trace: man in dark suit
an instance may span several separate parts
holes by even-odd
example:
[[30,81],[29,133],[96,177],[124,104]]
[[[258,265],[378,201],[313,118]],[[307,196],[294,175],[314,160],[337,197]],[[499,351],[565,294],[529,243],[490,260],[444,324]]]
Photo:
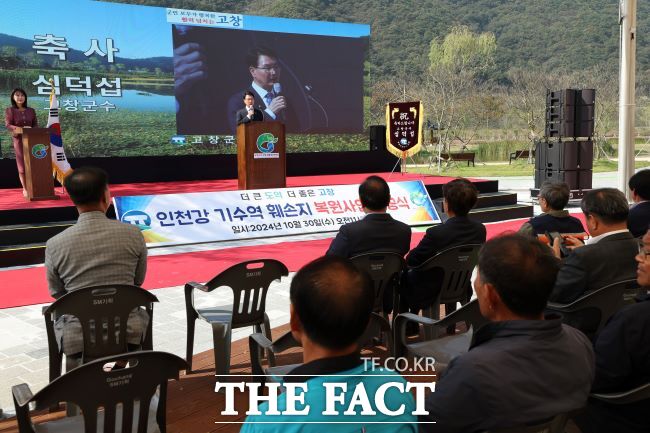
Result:
[[263,116],[262,111],[254,107],[255,100],[253,93],[249,91],[244,92],[243,100],[245,107],[237,112],[236,117],[236,124],[238,125],[248,123],[254,121],[263,121]]
[[[471,220],[468,216],[469,212],[477,202],[478,192],[475,186],[466,179],[459,178],[451,181],[443,186],[443,210],[449,217],[445,223],[429,228],[421,241],[406,257],[407,263],[410,268],[417,267],[443,250],[456,246],[468,244],[483,244],[486,240],[486,230],[483,224]],[[437,295],[432,288],[437,286],[436,281],[442,281],[443,276],[442,272],[433,276],[434,281],[431,280],[431,274],[423,274],[410,269],[407,275],[407,281],[404,298],[411,310],[416,311],[430,304]]]
[[646,169],[638,172],[631,177],[628,184],[631,191],[633,200],[635,204],[630,210],[628,218],[628,228],[634,237],[639,238],[645,234],[649,227],[650,221],[650,169]]
[[364,219],[341,226],[337,235],[333,240],[326,254],[349,258],[360,254],[374,251],[389,252],[395,252],[403,255],[407,253],[410,247],[411,229],[408,225],[394,219],[386,212],[390,201],[390,188],[384,179],[378,176],[369,176],[359,187],[359,198],[365,214]]
[[[596,372],[592,389],[592,393],[615,393],[629,391],[650,381],[650,294],[638,297],[636,304],[626,306],[611,317],[607,324],[598,336],[594,346],[596,358]],[[610,404],[594,399],[590,399],[584,412],[579,414],[575,420],[583,433],[607,433],[612,432],[637,433],[650,431],[650,414],[647,399],[627,404]],[[642,239],[639,253],[636,258],[638,263],[637,282],[641,287],[650,288],[650,229]]]
[[[299,120],[283,92],[280,83],[281,71],[282,69],[277,54],[269,48],[260,46],[252,48],[247,54],[246,61],[252,81],[247,91],[252,93],[255,103],[254,107],[262,112],[264,121],[280,121],[286,124],[286,132],[301,132]],[[229,100],[227,108],[231,130],[235,133],[236,125],[236,114],[240,109],[241,105],[240,98],[241,93],[233,95]]]
[[[627,221],[629,210],[627,201],[622,192],[613,188],[603,188],[589,191],[582,200],[581,207],[586,219],[587,229],[592,237],[584,244],[577,238],[569,236],[564,240],[573,250],[563,261],[553,291],[549,300],[558,303],[570,303],[587,293],[615,282],[636,277],[636,266],[635,257],[638,253],[638,242],[627,229]],[[554,245],[556,256],[560,258],[559,243],[557,240]]]
[[[349,258],[361,254],[371,252],[395,252],[401,255],[406,254],[410,248],[411,232],[410,226],[394,219],[386,212],[390,201],[390,188],[384,179],[378,176],[369,176],[359,187],[359,197],[363,210],[366,214],[363,219],[341,226],[337,235],[333,240],[326,254]],[[393,291],[391,287],[384,291],[384,311],[388,312],[392,310],[392,303]]]

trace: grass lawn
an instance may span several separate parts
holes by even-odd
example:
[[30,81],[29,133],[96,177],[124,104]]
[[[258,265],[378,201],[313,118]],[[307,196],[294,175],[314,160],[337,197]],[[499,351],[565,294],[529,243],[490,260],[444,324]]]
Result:
[[[517,176],[534,176],[534,165],[526,163],[522,161],[517,161],[510,165],[506,162],[500,163],[492,163],[484,165],[476,163],[476,167],[467,167],[465,162],[459,162],[454,166],[446,167],[442,166],[439,174],[437,171],[437,167],[415,166],[407,164],[408,171],[413,173],[438,174],[447,176],[474,177],[494,177]],[[598,160],[594,162],[593,172],[606,172],[617,171],[617,161]],[[650,161],[636,161],[636,168],[650,167]]]

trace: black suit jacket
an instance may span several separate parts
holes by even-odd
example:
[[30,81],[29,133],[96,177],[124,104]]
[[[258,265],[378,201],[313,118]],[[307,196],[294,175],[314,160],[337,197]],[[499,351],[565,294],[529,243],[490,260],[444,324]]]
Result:
[[410,252],[406,258],[409,267],[415,267],[420,265],[438,253],[448,248],[466,244],[483,244],[486,240],[486,230],[484,225],[478,222],[470,220],[468,217],[457,217],[450,218],[443,224],[431,227],[426,232],[425,236],[415,248]]
[[628,228],[634,237],[642,237],[647,231],[650,224],[650,201],[644,201],[646,202],[641,202],[635,205],[630,209],[628,217]]
[[628,232],[611,235],[603,238],[594,244],[587,245],[574,249],[563,261],[557,276],[555,286],[548,301],[560,303],[570,303],[590,291],[596,290],[612,283],[623,280],[636,278],[637,263],[634,258],[638,253],[638,241]]
[[236,117],[236,124],[238,125],[252,122],[253,121],[263,121],[264,117],[262,111],[256,108],[252,109],[255,111],[251,119],[248,116],[248,111],[245,107],[237,112]]
[[380,252],[396,252],[402,255],[406,254],[410,248],[411,232],[410,226],[394,219],[387,213],[372,213],[367,215],[361,220],[343,225],[332,242],[326,254],[339,256],[347,258],[373,251]]
[[[287,108],[282,111],[275,120],[266,113],[266,107],[263,98],[250,86],[247,90],[253,93],[255,101],[254,108],[260,110],[263,116],[263,121],[279,121],[285,123],[286,133],[295,132],[302,132],[299,120],[291,104],[292,101],[287,98]],[[230,127],[233,134],[236,132],[237,121],[237,114],[242,105],[242,96],[244,92],[243,90],[231,96],[228,101],[227,109]]]

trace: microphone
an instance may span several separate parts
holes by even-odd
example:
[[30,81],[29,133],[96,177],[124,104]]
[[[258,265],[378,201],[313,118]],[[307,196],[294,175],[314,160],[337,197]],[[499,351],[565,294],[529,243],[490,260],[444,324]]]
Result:
[[280,83],[278,82],[277,82],[273,84],[273,93],[276,95],[280,94],[282,91],[282,87]]
[[329,128],[329,118],[327,112],[321,103],[312,95],[313,87],[313,86],[309,84],[305,84],[307,85],[304,85],[304,90],[305,88],[307,98],[314,103],[319,107],[324,117],[325,123],[325,128]]

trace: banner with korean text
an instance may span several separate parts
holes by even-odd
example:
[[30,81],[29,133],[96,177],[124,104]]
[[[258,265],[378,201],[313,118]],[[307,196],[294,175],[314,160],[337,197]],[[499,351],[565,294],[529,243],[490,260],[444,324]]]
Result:
[[[136,196],[114,197],[114,203],[117,217],[120,221],[136,225],[141,229],[147,243],[151,246],[174,245],[195,243],[337,231],[341,225],[362,219],[364,215],[358,196],[358,185],[338,185],[291,188]],[[390,182],[391,200],[388,211],[394,218],[412,226],[440,223],[440,219],[421,181]]]

